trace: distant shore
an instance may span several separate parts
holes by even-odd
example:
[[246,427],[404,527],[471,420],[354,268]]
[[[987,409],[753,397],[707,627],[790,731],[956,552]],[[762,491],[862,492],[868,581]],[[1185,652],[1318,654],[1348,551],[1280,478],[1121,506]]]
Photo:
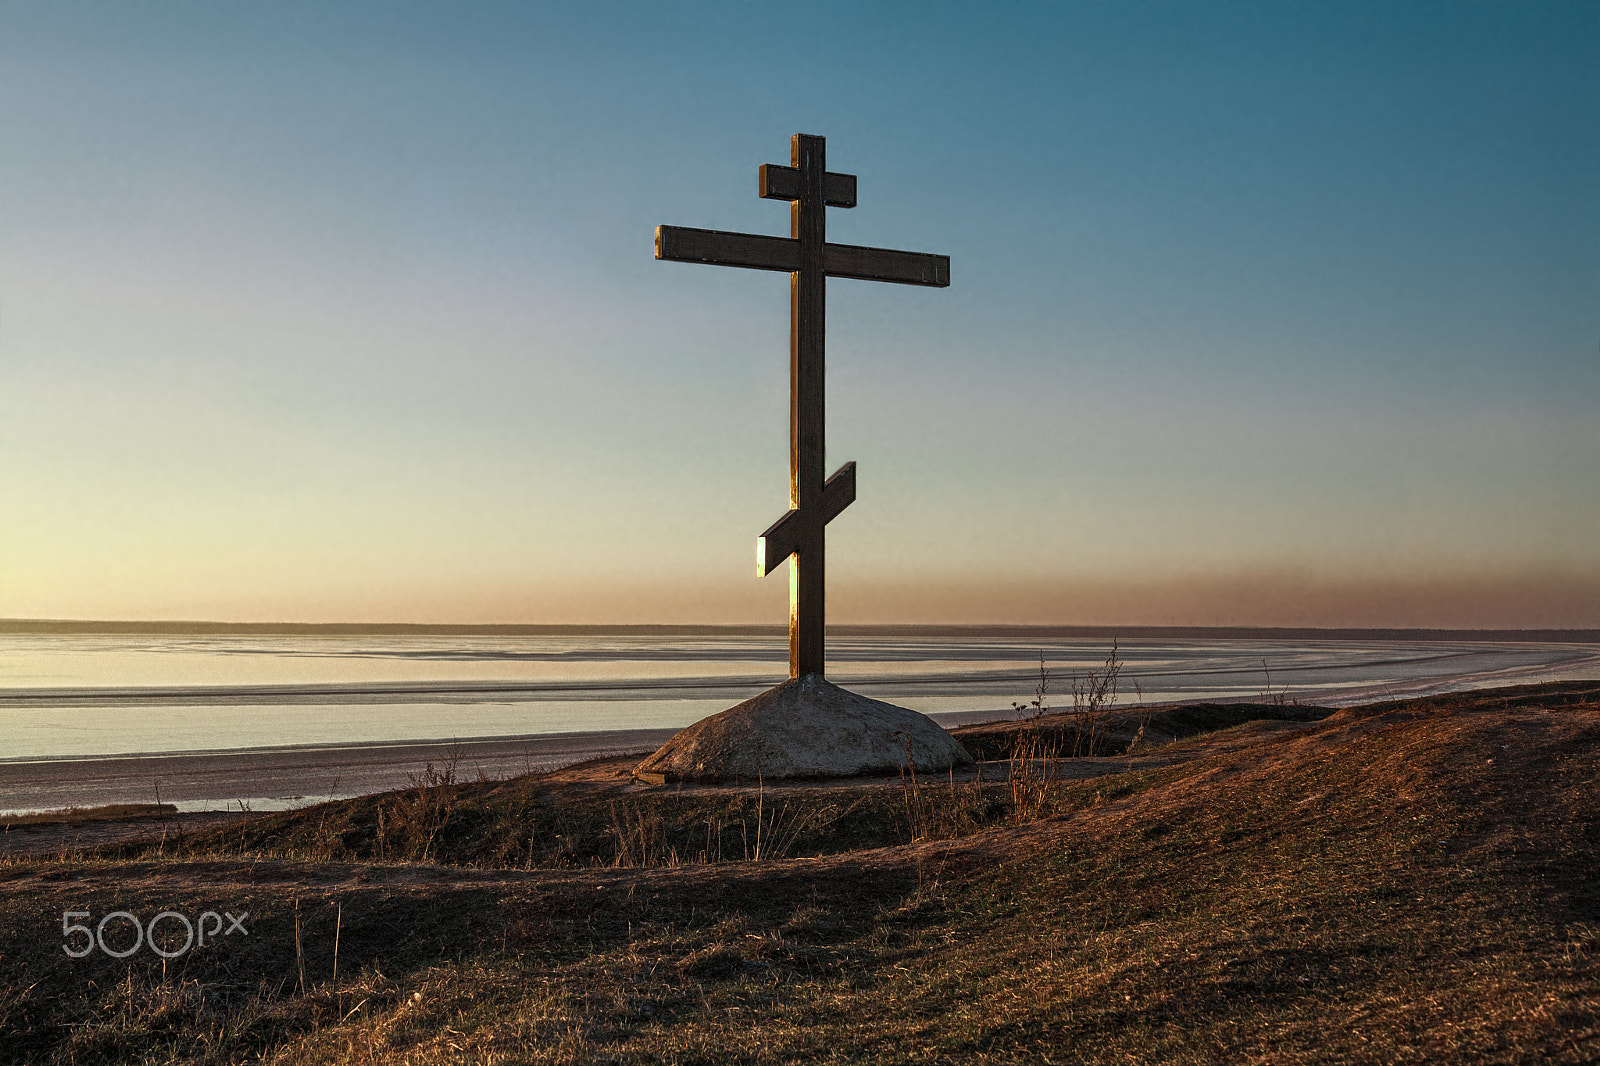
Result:
[[[195,620],[165,621],[0,618],[0,634],[159,634],[322,635],[581,636],[613,634],[674,636],[721,635],[783,636],[788,630],[782,625],[612,625],[214,622]],[[829,625],[830,636],[876,636],[947,634],[969,636],[985,635],[1059,639],[1092,638],[1158,639],[1371,640],[1600,643],[1600,629],[1508,629],[1120,626],[960,624]]]

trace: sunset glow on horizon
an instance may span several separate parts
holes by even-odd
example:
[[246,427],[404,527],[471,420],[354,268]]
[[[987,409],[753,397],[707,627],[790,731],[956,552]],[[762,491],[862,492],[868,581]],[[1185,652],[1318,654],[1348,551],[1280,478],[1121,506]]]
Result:
[[859,462],[858,500],[828,527],[830,622],[1517,628],[1600,627],[1600,11],[1594,4],[820,5],[803,21],[771,6],[62,5],[0,6],[0,617],[238,621],[782,624],[789,584],[752,576],[751,547],[788,501],[788,279],[780,274],[659,264],[651,255],[656,224],[787,235],[787,206],[756,197],[757,165],[787,162],[791,133],[826,135],[830,168],[859,176],[859,206],[829,213],[829,240],[949,254],[950,288],[828,283],[828,469]]

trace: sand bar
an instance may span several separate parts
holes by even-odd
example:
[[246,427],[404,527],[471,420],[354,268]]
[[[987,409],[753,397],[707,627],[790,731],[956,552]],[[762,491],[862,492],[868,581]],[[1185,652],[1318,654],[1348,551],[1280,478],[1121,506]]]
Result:
[[158,787],[161,801],[176,803],[184,810],[238,808],[239,800],[258,810],[406,787],[430,762],[439,769],[452,759],[459,779],[497,778],[548,769],[601,755],[652,751],[673,735],[674,729],[631,730],[445,741],[422,741],[278,748],[224,752],[0,762],[0,810],[39,810],[124,802],[155,802]]

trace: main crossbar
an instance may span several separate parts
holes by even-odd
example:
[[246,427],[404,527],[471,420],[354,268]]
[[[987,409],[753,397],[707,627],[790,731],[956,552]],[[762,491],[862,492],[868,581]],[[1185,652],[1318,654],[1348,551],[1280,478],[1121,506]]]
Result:
[[[800,270],[798,241],[790,238],[662,225],[655,229],[655,259],[789,272]],[[824,271],[829,276],[935,287],[949,286],[949,256],[829,243],[825,244]]]

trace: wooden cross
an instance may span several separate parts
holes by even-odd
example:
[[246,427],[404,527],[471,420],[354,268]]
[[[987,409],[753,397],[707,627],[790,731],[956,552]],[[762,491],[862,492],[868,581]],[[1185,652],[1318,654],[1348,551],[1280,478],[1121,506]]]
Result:
[[791,203],[791,238],[667,226],[656,227],[655,257],[661,259],[789,272],[791,276],[791,509],[757,539],[758,576],[764,576],[790,558],[790,676],[824,675],[825,525],[855,500],[855,462],[850,462],[824,481],[825,290],[827,276],[941,287],[949,286],[948,256],[826,243],[826,207],[856,207],[856,176],[826,171],[824,137],[798,134],[791,138],[791,166],[763,165],[759,168],[759,196]]

